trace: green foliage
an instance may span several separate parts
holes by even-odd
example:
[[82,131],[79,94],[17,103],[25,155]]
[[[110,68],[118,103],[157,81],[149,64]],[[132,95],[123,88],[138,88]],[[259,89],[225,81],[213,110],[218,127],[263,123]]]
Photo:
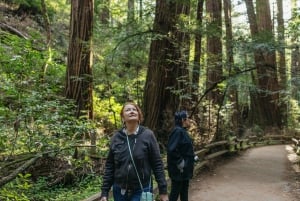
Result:
[[[24,14],[24,13],[28,14],[37,15],[41,15],[42,13],[42,7],[41,0],[10,0],[9,4],[17,5],[18,9],[17,10],[19,14]],[[52,1],[50,0],[45,0],[48,13],[47,13],[50,18],[51,19],[52,19],[55,13],[55,8],[51,6],[54,4],[50,2]],[[37,18],[35,18],[39,20],[41,19]],[[37,17],[36,15],[35,17]]]
[[292,37],[292,40],[298,38],[298,42],[299,42],[300,32],[300,10],[299,8],[295,8],[292,12],[292,18],[289,22],[288,25],[288,30],[287,28],[288,35]]
[[[144,7],[143,20],[136,19],[132,21],[127,21],[126,4],[126,2],[120,1],[112,1],[110,7],[111,15],[112,19],[112,23],[106,24],[99,23],[98,15],[95,16],[94,41],[94,47],[93,47],[95,58],[93,69],[95,80],[95,96],[99,97],[100,100],[107,100],[113,98],[116,103],[120,103],[122,104],[128,100],[133,100],[140,103],[142,99],[142,92],[145,80],[145,74],[148,64],[147,60],[151,35],[149,29],[152,25],[153,16],[151,13],[152,5],[147,1],[143,2]],[[96,1],[96,5],[98,9],[104,7],[104,4]]]
[[12,0],[12,3],[16,4],[20,4],[19,5],[27,8],[36,9],[40,12],[41,12],[41,1],[39,0]]
[[[1,63],[0,76],[0,108],[1,118],[0,116],[1,132],[0,149],[5,153],[11,153],[40,151],[52,149],[62,148],[76,142],[69,141],[77,136],[82,136],[87,129],[87,124],[73,117],[73,110],[74,106],[72,102],[60,96],[64,88],[62,84],[65,71],[65,66],[52,62],[48,63],[48,67],[46,73],[42,67],[46,62],[48,51],[38,51],[36,46],[44,46],[39,42],[41,37],[37,32],[31,32],[32,39],[27,40],[4,32],[0,32],[1,41],[0,50],[0,59]],[[53,58],[57,57],[56,51],[52,51]]]
[[32,43],[33,41],[22,39],[14,35],[8,34],[4,32],[1,33],[1,47],[0,51],[1,55],[1,60],[2,72],[3,72],[9,75],[14,75],[18,76],[17,79],[25,79],[32,77],[38,73],[37,67],[42,65],[43,60],[42,58],[43,56],[40,51],[34,50],[32,47]]
[[[29,39],[25,39],[0,31],[0,60],[1,64],[0,73],[0,146],[1,157],[6,157],[19,154],[19,153],[54,151],[60,150],[59,152],[63,157],[68,158],[74,152],[70,148],[75,144],[84,142],[85,135],[96,128],[94,122],[74,118],[74,105],[72,101],[66,99],[62,96],[64,88],[65,65],[58,63],[56,59],[61,57],[61,53],[53,49],[51,53],[53,60],[48,61],[48,67],[45,72],[42,68],[48,58],[49,51],[40,51],[45,45],[40,34],[33,30]],[[92,175],[80,182],[80,180],[76,181],[75,186],[70,187],[56,186],[49,188],[46,178],[42,178],[37,182],[31,181],[30,175],[20,176],[18,178],[4,186],[0,191],[0,200],[19,200],[23,201],[36,200],[82,200],[90,195],[99,191],[99,183],[102,178]],[[69,161],[76,167],[88,167],[89,161],[83,160],[81,161]],[[102,146],[107,146],[109,141],[105,141]],[[105,156],[105,147],[100,148]]]
[[300,127],[299,125],[300,121],[300,117],[299,119],[300,113],[300,108],[299,101],[298,101],[291,99],[290,100],[288,104],[289,105],[288,114],[289,112],[288,118],[289,116],[288,121],[289,126],[288,124],[288,126],[292,128],[299,129]]
[[[1,150],[7,150],[16,147],[21,151],[33,151],[37,148],[44,148],[44,146],[58,146],[62,145],[56,135],[62,135],[71,137],[72,128],[77,124],[75,119],[72,120],[72,103],[56,95],[55,93],[62,90],[62,88],[54,84],[50,86],[50,83],[39,83],[40,71],[36,66],[41,65],[43,61],[40,53],[31,49],[28,43],[25,44],[17,38],[7,36],[14,43],[16,52],[10,51],[11,55],[2,53],[2,60],[4,64],[0,76],[0,92],[2,95],[0,98],[0,112],[4,115],[1,115],[0,122],[3,125],[1,135]],[[18,47],[23,46],[26,48],[26,44],[28,49],[23,53],[19,52]],[[51,76],[55,77],[57,74],[53,71]],[[14,54],[20,54],[17,58]],[[57,83],[54,78],[52,82]],[[17,145],[12,146],[13,142]],[[10,67],[14,65],[14,69]],[[8,59],[12,57],[14,59]],[[13,135],[10,133],[16,133]],[[9,150],[13,152],[15,150]]]
[[94,103],[95,101],[94,110],[97,115],[96,118],[97,118],[97,122],[99,125],[99,126],[108,128],[110,127],[117,128],[121,125],[120,114],[121,109],[122,105],[116,102],[114,97],[100,99],[96,97],[95,96]]
[[263,134],[263,129],[258,125],[253,125],[252,130],[257,136],[262,136]]
[[31,175],[20,175],[15,181],[8,184],[3,187],[5,188],[0,189],[0,200],[7,201],[79,201],[84,199],[94,194],[99,192],[99,188],[102,182],[102,178],[98,176],[92,175],[87,176],[85,179],[71,186],[65,187],[59,186],[53,187],[49,187],[45,177],[41,177],[33,184],[29,179]]
[[[73,186],[63,187],[58,187],[52,188],[49,190],[45,184],[43,180],[39,181],[38,184],[40,183],[40,187],[38,187],[38,185],[31,189],[31,193],[29,193],[30,197],[34,200],[41,201],[74,201],[78,200],[78,201],[82,200],[87,197],[98,192],[99,192],[99,186],[101,186],[102,181],[102,177],[97,177],[93,175],[89,175],[91,176],[86,177],[82,182],[78,183]],[[34,192],[42,192],[38,194]]]
[[[148,63],[149,46],[152,39],[162,39],[162,35],[151,32],[156,4],[151,0],[143,0],[143,17],[135,15],[135,19],[128,21],[127,14],[127,1],[112,1],[109,6],[111,18],[108,24],[101,24],[99,17],[105,1],[95,0],[95,11],[93,41],[94,105],[95,121],[88,121],[74,118],[74,103],[70,100],[66,100],[63,96],[66,67],[65,65],[68,47],[70,1],[52,0],[46,0],[51,23],[51,49],[47,49],[44,30],[43,26],[26,27],[29,37],[24,39],[0,30],[0,154],[5,156],[15,154],[30,152],[42,152],[52,150],[61,150],[60,154],[73,165],[78,168],[84,167],[91,168],[91,162],[87,156],[77,160],[69,159],[72,153],[69,148],[78,143],[86,143],[86,135],[95,129],[100,135],[97,139],[97,154],[104,158],[107,154],[110,133],[121,126],[120,111],[124,102],[131,99],[141,104]],[[99,191],[102,181],[101,177],[91,174],[84,178],[78,178],[74,185],[48,187],[47,177],[41,177],[35,182],[31,181],[30,175],[21,175],[15,180],[0,190],[0,200],[33,200],[54,201],[81,200]],[[237,73],[254,67],[253,50],[260,49],[267,51],[277,50],[284,47],[275,43],[268,33],[263,33],[253,41],[248,32],[250,28],[243,23],[243,26],[233,28],[235,64],[231,71]],[[208,109],[209,101],[202,101],[199,105],[200,111],[198,115],[202,117],[200,124],[205,124],[203,118],[212,119],[209,125],[203,125],[203,134],[214,133],[217,119],[213,118],[220,112],[221,131],[232,132],[232,123],[231,118],[234,111],[234,106],[227,96],[221,109],[214,105]],[[217,86],[223,91],[233,89],[239,93],[238,102],[241,106],[249,104],[249,92],[255,89],[250,72],[247,72],[231,77]],[[209,27],[199,26],[195,19],[182,15],[176,25],[178,29],[187,33],[201,33],[204,39],[206,35],[215,36],[221,36],[220,27],[210,23]],[[11,0],[12,3],[20,5],[25,13],[35,12],[39,15],[34,17],[42,25],[41,0]],[[293,128],[299,125],[299,106],[297,101],[290,101],[289,123]],[[294,20],[289,22],[288,34],[296,38],[299,34],[299,14],[295,11]],[[177,90],[170,88],[172,92],[185,99],[192,98],[183,90]],[[262,129],[254,125],[253,131],[260,133]],[[203,64],[200,74],[204,76],[206,70]],[[229,69],[224,67],[224,75],[229,76]],[[199,89],[199,97],[203,94],[205,86]],[[196,84],[185,82],[187,87]],[[186,79],[179,77],[177,81],[181,82]],[[204,84],[206,80],[201,77],[200,82]],[[206,56],[204,50],[203,59]],[[48,67],[44,69],[46,62]],[[137,9],[135,14],[139,14]]]
[[30,199],[26,196],[24,192],[28,190],[32,187],[32,184],[30,180],[29,181],[30,175],[28,174],[25,175],[19,174],[16,180],[4,186],[4,188],[0,189],[0,200],[13,201],[30,201]]

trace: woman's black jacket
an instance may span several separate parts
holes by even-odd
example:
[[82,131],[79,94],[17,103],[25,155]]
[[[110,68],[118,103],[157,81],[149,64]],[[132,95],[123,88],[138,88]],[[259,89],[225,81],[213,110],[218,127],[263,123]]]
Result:
[[[167,194],[167,183],[165,177],[164,170],[164,166],[162,161],[158,144],[153,132],[149,129],[140,125],[137,135],[133,134],[128,136],[131,150],[138,173],[142,183],[143,187],[149,186],[150,177],[152,171],[158,184],[159,192],[161,194]],[[139,190],[141,188],[138,179],[135,169],[132,163],[128,147],[127,138],[125,134],[123,128],[115,133],[111,140],[110,148],[105,166],[105,170],[103,178],[103,182],[101,190],[101,196],[106,196],[107,198],[110,189],[113,184],[116,184],[125,189]]]
[[[167,148],[167,162],[169,177],[173,180],[187,180],[193,178],[194,163],[194,159],[195,155],[194,152],[192,139],[190,138],[188,133],[186,129],[182,127],[178,126],[175,126],[169,137]],[[179,168],[176,167],[182,162],[183,159],[184,161],[184,165],[183,172],[181,172]]]

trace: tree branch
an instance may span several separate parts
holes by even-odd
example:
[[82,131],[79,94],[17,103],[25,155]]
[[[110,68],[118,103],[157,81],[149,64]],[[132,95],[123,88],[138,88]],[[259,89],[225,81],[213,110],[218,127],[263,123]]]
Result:
[[12,180],[16,178],[19,173],[21,173],[37,161],[41,156],[37,155],[39,156],[36,156],[26,162],[10,174],[8,176],[4,177],[0,180],[0,187],[1,187]]
[[16,29],[6,24],[0,22],[0,28],[3,30],[7,31],[12,34],[16,35],[27,40],[29,38],[22,33]]
[[228,79],[232,77],[235,77],[241,74],[254,70],[256,70],[256,67],[252,67],[254,68],[247,69],[243,71],[240,71],[230,76],[226,77],[224,77],[218,81],[213,84],[210,88],[206,89],[206,90],[203,95],[199,98],[192,111],[190,115],[191,118],[194,114],[196,110],[196,109],[204,97],[219,84]]

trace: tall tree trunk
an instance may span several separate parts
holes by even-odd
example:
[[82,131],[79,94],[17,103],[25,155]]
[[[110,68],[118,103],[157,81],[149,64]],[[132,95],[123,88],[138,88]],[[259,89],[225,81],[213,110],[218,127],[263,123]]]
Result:
[[[231,14],[232,9],[231,0],[223,0],[224,10],[224,14],[226,33],[226,41],[225,45],[226,49],[226,65],[225,69],[228,70],[229,76],[231,76],[233,71],[234,71],[233,66],[234,66],[233,49],[233,45],[232,40],[233,42],[232,25]],[[239,107],[238,94],[236,85],[230,85],[232,86],[228,86],[229,96],[230,101],[233,105],[232,115],[231,117],[232,121],[232,125],[235,133],[241,134],[241,129],[243,122],[242,123],[240,116],[241,118],[240,112],[241,114]]]
[[[206,0],[206,7],[208,22],[207,29],[208,33],[207,38],[207,82],[206,87],[207,89],[214,85],[217,82],[222,79],[223,74],[222,71],[222,45],[221,41],[222,31],[222,24],[221,11],[222,5],[221,0]],[[222,97],[220,89],[216,88],[216,89],[211,91],[208,95],[208,99],[214,104],[217,104],[219,107],[222,103]]]
[[[257,71],[257,76],[253,78],[256,84],[258,89],[255,94],[251,93],[252,95],[251,100],[253,101],[251,110],[255,111],[256,117],[256,123],[264,128],[267,127],[282,127],[281,116],[281,112],[278,105],[279,100],[277,75],[275,53],[273,50],[264,49],[260,48],[256,48],[254,54],[254,58]],[[268,0],[263,0],[257,1],[256,7],[257,13],[257,19],[256,17],[252,0],[245,0],[247,9],[248,19],[249,19],[251,35],[254,40],[261,43],[269,42],[273,44],[274,38],[272,31],[272,24],[270,14],[270,9]],[[267,37],[270,41],[264,41]]]
[[80,118],[79,117],[86,114],[88,119],[93,119],[93,102],[92,93],[93,87],[92,70],[91,66],[92,64],[91,41],[92,43],[93,18],[93,0],[87,0],[83,1],[79,0],[72,0],[71,5],[70,35],[70,36],[67,65],[66,80],[66,97],[75,101],[77,108],[76,117]]
[[[137,99],[137,103],[140,104],[141,100],[141,96],[139,91],[139,75],[141,67],[140,65],[133,62],[131,62],[135,60],[134,52],[136,48],[135,46],[135,42],[131,40],[132,39],[128,39],[123,43],[125,44],[125,48],[123,56],[123,62],[127,68],[131,73],[137,80],[135,85],[136,89],[135,99]],[[134,34],[135,34],[135,30],[137,25],[137,20],[135,16],[136,11],[135,0],[128,0],[127,7],[128,8],[127,13],[127,21],[126,30],[128,37],[129,38]],[[129,95],[128,93],[126,99],[128,100],[132,99]]]
[[227,66],[226,70],[228,70],[230,76],[232,73],[232,68],[234,63],[233,54],[233,42],[232,44],[233,38],[232,29],[231,10],[232,12],[231,4],[231,0],[223,0],[224,10],[224,17],[225,21],[226,41],[225,45],[226,49],[226,66]]
[[100,18],[100,23],[105,24],[109,25],[107,24],[109,24],[110,14],[109,8],[110,4],[110,0],[100,0],[100,12],[99,10]]
[[135,0],[128,0],[128,5],[127,3],[128,7],[127,16],[127,21],[130,23],[133,19],[134,21],[135,15]]
[[151,42],[149,60],[147,75],[144,91],[144,96],[143,107],[145,115],[145,125],[154,130],[160,140],[166,142],[168,136],[168,132],[171,128],[173,123],[173,116],[175,111],[180,108],[181,100],[180,93],[185,90],[185,81],[188,77],[188,73],[187,66],[189,46],[186,42],[190,39],[185,32],[179,31],[176,25],[181,14],[189,15],[189,4],[187,0],[184,4],[176,0],[164,1],[166,0],[156,0],[156,10],[153,30],[157,33],[161,33],[161,37],[155,39]]
[[[223,75],[222,62],[222,44],[221,40],[222,34],[222,19],[221,15],[222,7],[222,0],[206,0],[207,23],[207,71],[206,88],[209,89],[221,80]],[[208,123],[210,132],[212,131],[215,126],[215,140],[221,139],[221,133],[219,133],[219,121],[220,117],[219,115],[220,107],[222,106],[223,98],[224,97],[219,87],[217,86],[207,94],[207,98],[212,105],[217,107],[215,112],[215,108],[210,106]],[[216,116],[216,118],[212,118],[212,116]],[[216,125],[212,128],[211,125]]]
[[[300,105],[300,92],[299,88],[300,84],[300,53],[299,42],[300,44],[299,37],[299,33],[295,33],[295,30],[291,35],[292,50],[291,57],[291,73],[292,97],[298,101],[298,105]],[[297,6],[297,0],[292,0],[291,6],[292,8],[291,13],[292,11],[292,20],[293,22],[297,20],[297,9],[299,9]]]
[[[126,34],[129,36],[133,33],[135,21],[135,0],[128,0],[127,5],[127,19],[126,30]],[[133,43],[129,40],[126,40],[124,44],[124,54],[122,57],[122,62],[125,68],[126,67],[127,69],[131,69],[132,65],[131,52],[132,54],[132,48],[130,44]],[[129,99],[128,97],[125,98]]]
[[283,4],[282,0],[277,0],[277,8],[278,12],[277,12],[278,32],[278,41],[280,45],[280,48],[278,53],[279,55],[279,62],[278,69],[279,75],[279,82],[280,92],[281,90],[280,98],[281,102],[280,103],[280,107],[282,114],[282,123],[284,127],[287,126],[287,105],[286,101],[287,85],[287,75],[285,52],[285,45],[286,47],[285,38],[285,30],[283,16]]
[[199,85],[201,66],[200,60],[201,58],[202,38],[202,32],[203,14],[203,10],[204,0],[198,0],[197,9],[197,22],[198,30],[195,36],[195,41],[194,62],[192,74],[192,86],[191,90],[192,98],[192,102],[193,102],[197,103],[199,95]]

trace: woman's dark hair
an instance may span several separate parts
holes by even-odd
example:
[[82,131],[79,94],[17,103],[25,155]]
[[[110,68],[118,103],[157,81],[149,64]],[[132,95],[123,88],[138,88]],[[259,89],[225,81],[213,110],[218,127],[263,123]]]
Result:
[[188,117],[187,111],[185,110],[181,110],[183,111],[176,112],[175,115],[175,125],[178,126],[182,126],[182,120],[187,119]]

